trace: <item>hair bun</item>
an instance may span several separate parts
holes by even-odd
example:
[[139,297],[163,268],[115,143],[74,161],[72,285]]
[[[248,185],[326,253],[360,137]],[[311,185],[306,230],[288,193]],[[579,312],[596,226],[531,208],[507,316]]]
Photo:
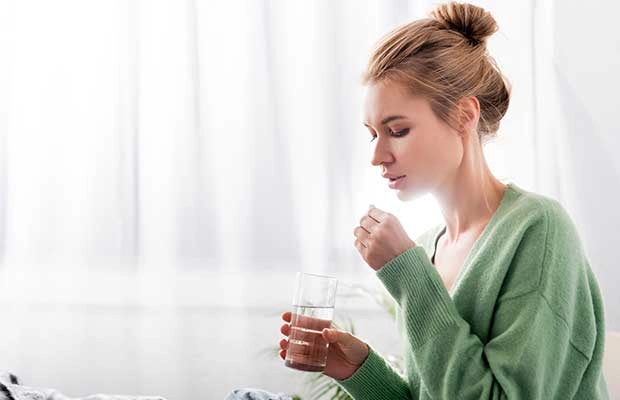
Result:
[[486,39],[498,30],[498,26],[491,14],[482,8],[471,4],[451,2],[439,5],[436,9],[431,12],[431,16],[446,28],[460,33],[475,44],[484,43]]

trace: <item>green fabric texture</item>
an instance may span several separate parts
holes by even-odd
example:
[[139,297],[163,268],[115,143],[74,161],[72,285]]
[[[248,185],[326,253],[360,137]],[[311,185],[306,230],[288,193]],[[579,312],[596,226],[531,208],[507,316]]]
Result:
[[363,365],[350,378],[337,382],[356,400],[385,399],[591,399],[608,399],[602,368],[605,329],[601,294],[572,220],[557,201],[522,189],[509,183],[498,208],[467,256],[449,294],[429,257],[434,254],[436,241],[445,226],[438,226],[418,238],[417,245],[392,260],[377,272],[378,277],[396,302],[397,316],[396,325],[405,345],[401,350],[404,356],[406,376],[401,376],[372,348]]

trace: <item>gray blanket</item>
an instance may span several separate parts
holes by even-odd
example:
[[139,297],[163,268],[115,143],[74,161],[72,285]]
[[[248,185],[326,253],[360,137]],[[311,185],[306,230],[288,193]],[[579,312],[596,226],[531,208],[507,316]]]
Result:
[[[17,376],[9,372],[0,373],[0,400],[166,400],[162,397],[156,396],[137,396],[96,394],[85,397],[75,398],[68,397],[53,389],[47,389],[35,388],[23,385],[17,377]],[[226,400],[291,400],[291,397],[282,393],[276,394],[257,389],[236,389],[230,393]]]
[[136,396],[118,395],[96,394],[85,397],[77,398],[68,397],[53,389],[45,389],[26,386],[22,384],[15,374],[8,372],[0,373],[0,400],[166,400],[158,396]]

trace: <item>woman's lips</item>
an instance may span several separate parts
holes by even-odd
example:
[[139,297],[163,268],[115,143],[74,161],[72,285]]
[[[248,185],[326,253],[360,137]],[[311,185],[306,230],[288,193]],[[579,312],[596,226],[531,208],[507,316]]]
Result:
[[389,181],[388,186],[393,189],[397,189],[401,187],[405,177],[407,176],[405,175],[392,179],[393,178],[389,178]]

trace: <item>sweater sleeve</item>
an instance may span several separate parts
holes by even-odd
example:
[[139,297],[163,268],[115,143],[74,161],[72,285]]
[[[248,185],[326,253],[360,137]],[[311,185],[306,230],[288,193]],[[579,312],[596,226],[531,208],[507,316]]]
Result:
[[[336,380],[336,382],[350,394],[355,399],[374,400],[397,399],[415,399],[419,398],[420,390],[418,382],[408,380],[393,369],[389,362],[380,355],[369,345],[369,355],[360,368],[350,377],[344,380]],[[438,233],[442,226],[438,225],[425,233],[416,239],[416,243],[426,243],[431,240]]]
[[390,399],[411,399],[411,389],[407,381],[393,369],[385,359],[375,352],[373,348],[369,346],[369,355],[362,365],[350,378],[336,381],[355,399],[381,400]]
[[[544,295],[538,289],[496,303],[493,326],[493,336],[486,345],[472,332],[469,324],[460,316],[439,275],[430,261],[423,248],[417,247],[407,251],[388,263],[378,272],[378,276],[400,306],[405,334],[411,348],[413,363],[417,366],[416,371],[429,397],[437,399],[546,399],[559,398],[555,389],[571,382],[578,382],[589,361],[588,356],[577,349],[571,341],[570,332],[565,322],[555,314]],[[357,400],[366,399],[361,395]]]

